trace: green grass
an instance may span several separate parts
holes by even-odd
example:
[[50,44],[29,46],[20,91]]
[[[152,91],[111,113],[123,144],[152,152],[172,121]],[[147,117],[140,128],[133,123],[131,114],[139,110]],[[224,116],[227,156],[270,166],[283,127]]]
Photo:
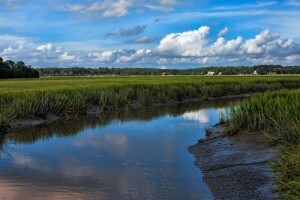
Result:
[[17,80],[13,79],[0,81],[0,123],[4,124],[17,119],[34,118],[43,116],[47,113],[52,113],[66,116],[71,115],[84,114],[90,105],[98,106],[99,110],[110,109],[117,109],[127,107],[137,102],[147,106],[157,103],[166,103],[170,101],[181,101],[186,99],[197,98],[219,97],[225,95],[240,94],[254,92],[259,92],[289,88],[300,88],[300,76],[220,76],[216,77],[198,76],[131,76],[129,77],[71,77],[57,78],[25,79]]
[[[203,99],[211,97],[218,97],[229,95],[278,90],[283,89],[300,88],[300,76],[216,76],[212,77],[200,76],[133,76],[129,77],[77,77],[49,78],[18,80],[0,80],[0,124],[4,125],[16,119],[34,118],[43,116],[48,113],[67,116],[72,115],[85,114],[89,106],[97,106],[100,110],[116,110],[120,108],[126,108],[133,103],[140,103],[145,106],[157,103],[166,103],[172,101],[181,101],[186,99],[197,98]],[[282,142],[295,145],[283,150],[281,155],[274,165],[274,169],[277,173],[276,181],[284,199],[300,199],[299,192],[299,156],[300,126],[300,90],[288,91],[270,92],[256,96],[232,108],[227,116],[230,121],[230,127],[229,132],[233,134],[242,129],[255,130],[260,130],[268,134],[271,141]]]
[[241,130],[256,131],[261,131],[266,134],[272,143],[279,143],[283,146],[278,159],[273,162],[272,169],[276,172],[275,181],[277,185],[279,193],[282,199],[290,200],[291,199],[300,199],[300,89],[288,91],[288,90],[273,92],[269,92],[255,96],[242,102],[237,105],[231,107],[227,114],[228,133],[235,134]]
[[273,92],[269,92],[255,96],[247,100],[242,102],[238,106],[231,107],[230,114],[229,133],[233,134],[237,132],[242,129],[246,129],[250,131],[262,131],[267,134],[271,141],[276,142],[276,141],[280,142],[285,141],[294,144],[300,144],[300,90],[293,90],[291,91],[285,90],[283,91]]
[[282,148],[279,158],[274,162],[272,167],[276,173],[275,181],[277,184],[277,190],[281,195],[282,199],[291,200],[299,200],[300,198],[300,145],[293,145],[291,146],[289,145]]

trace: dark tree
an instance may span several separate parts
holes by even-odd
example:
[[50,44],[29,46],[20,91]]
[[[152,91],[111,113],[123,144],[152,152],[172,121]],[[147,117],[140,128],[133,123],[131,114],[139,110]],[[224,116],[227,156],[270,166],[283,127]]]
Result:
[[26,66],[24,62],[23,61],[19,61],[16,63],[10,60],[8,60],[4,62],[2,57],[0,57],[0,78],[38,78],[39,76],[39,72],[36,70],[31,68],[31,66]]
[[251,67],[247,66],[241,66],[211,67],[205,67],[193,69],[181,69],[183,70],[175,69],[166,69],[144,68],[106,68],[108,67],[100,68],[86,68],[82,67],[66,68],[44,68],[38,69],[41,75],[60,76],[75,76],[98,75],[116,75],[120,76],[141,75],[202,75],[206,75],[209,71],[213,71],[216,74],[228,75],[249,74],[253,74],[255,70],[259,75],[274,74],[300,74],[300,66],[291,66],[269,65],[260,65]]

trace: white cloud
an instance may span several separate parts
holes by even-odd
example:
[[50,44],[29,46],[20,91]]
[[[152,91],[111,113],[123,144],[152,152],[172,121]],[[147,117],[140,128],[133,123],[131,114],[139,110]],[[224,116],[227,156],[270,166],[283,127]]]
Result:
[[73,45],[66,43],[35,44],[23,38],[15,36],[0,36],[6,44],[0,46],[0,55],[6,59],[19,60],[23,60],[28,64],[35,66],[68,66],[79,65],[88,67],[92,66],[131,67],[157,67],[161,66],[176,67],[192,67],[204,65],[242,65],[265,64],[274,64],[291,65],[300,64],[300,45],[288,38],[283,38],[278,34],[266,29],[252,38],[246,39],[239,37],[228,40],[224,37],[218,37],[210,36],[210,27],[203,26],[198,29],[179,33],[171,33],[162,38],[158,46],[151,49],[122,49],[102,51],[100,50],[83,49],[84,43]]
[[256,35],[254,39],[249,39],[244,42],[242,37],[238,37],[235,39],[227,41],[224,37],[220,37],[212,44],[210,44],[211,38],[209,38],[209,27],[203,26],[197,30],[179,33],[173,33],[168,35],[162,39],[158,47],[158,51],[162,54],[166,54],[169,56],[180,57],[210,57],[243,56],[250,56],[249,58],[255,55],[256,57],[271,56],[274,58],[280,58],[293,55],[300,54],[300,46],[291,39],[282,39],[278,33],[273,33],[268,30],[266,30],[257,35]]
[[103,51],[105,52],[95,53],[89,53],[88,57],[93,59],[94,61],[101,62],[111,62],[115,61],[116,57],[115,59],[115,52],[113,51]]
[[60,57],[60,60],[63,61],[76,61],[76,59],[77,59],[75,55],[69,55],[68,52],[64,52]]
[[152,50],[148,49],[140,49],[136,51],[130,55],[124,55],[118,58],[116,62],[118,63],[129,62],[133,62],[138,61],[143,62],[143,60],[148,58],[148,57],[152,58],[152,52],[153,54]]
[[158,47],[158,51],[163,54],[168,54],[176,56],[196,56],[200,54],[205,54],[203,47],[204,48],[208,43],[208,36],[210,29],[210,28],[206,26],[201,26],[198,30],[190,31],[179,33],[173,33],[166,36],[162,39],[159,46]]
[[224,35],[228,32],[228,27],[225,27],[225,28],[221,30],[218,34],[219,38],[220,37]]
[[105,63],[124,63],[141,62],[145,59],[152,58],[153,51],[149,49],[141,49],[137,50],[131,49],[118,49],[120,50],[110,51],[105,51],[97,53],[89,53],[89,58],[93,60],[94,61]]
[[5,54],[13,51],[12,47],[10,45],[9,47],[4,49],[3,52]]
[[164,69],[162,70],[168,69],[168,67],[164,65],[163,65],[158,68],[160,69]]
[[200,123],[204,123],[204,124],[209,122],[209,116],[207,111],[205,110],[200,110],[202,111],[190,112],[186,113],[182,116],[184,119],[191,120],[199,121]]
[[94,18],[101,17],[105,18],[116,17],[120,17],[124,16],[128,14],[130,9],[134,7],[138,9],[142,9],[146,8],[151,10],[162,11],[164,12],[173,10],[173,7],[180,4],[175,0],[153,0],[149,1],[143,0],[106,0],[102,1],[95,1],[89,5],[83,4],[73,4],[61,5],[57,6],[57,10],[66,11],[78,13]]
[[238,37],[235,39],[227,41],[226,40],[226,39],[221,37],[217,39],[217,40],[214,44],[205,48],[209,53],[208,56],[220,56],[225,55],[223,56],[230,55],[238,55],[243,40],[242,37]]
[[114,16],[120,17],[126,15],[128,12],[128,8],[132,6],[133,4],[134,3],[130,0],[119,0],[112,2],[107,0],[104,6],[105,7],[103,15],[105,17],[116,17]]
[[146,3],[145,8],[156,11],[168,12],[173,10],[173,8],[168,6],[156,5],[151,4],[147,4]]
[[43,45],[37,47],[36,49],[42,51],[49,51],[53,50],[53,45],[50,43]]
[[77,4],[62,5],[57,8],[58,9],[63,11],[67,11],[79,13],[86,15],[90,17],[102,17],[106,18],[111,17],[121,17],[127,14],[128,13],[128,9],[133,5],[133,0],[105,0],[102,2],[95,2],[89,5]]
[[250,55],[266,56],[279,57],[283,57],[290,56],[298,54],[300,54],[300,48],[299,44],[297,44],[291,39],[281,39],[280,35],[277,33],[273,33],[269,30],[266,30],[261,33],[257,35],[254,39],[250,39],[245,42],[245,43],[242,47],[242,53],[244,53]]

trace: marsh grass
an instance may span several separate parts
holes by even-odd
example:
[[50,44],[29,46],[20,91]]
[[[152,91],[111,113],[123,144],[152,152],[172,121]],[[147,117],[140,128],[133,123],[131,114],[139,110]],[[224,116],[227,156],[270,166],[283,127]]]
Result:
[[283,141],[288,142],[294,144],[300,144],[300,90],[295,90],[291,91],[285,90],[283,91],[273,92],[269,92],[255,96],[245,101],[243,101],[239,104],[231,107],[230,112],[227,113],[227,117],[230,121],[228,131],[229,134],[234,134],[241,130],[245,129],[251,131],[262,131],[267,134],[269,138],[275,141]]
[[300,145],[296,145],[290,146],[291,145],[286,145],[286,146],[282,148],[278,159],[273,163],[272,167],[275,172],[277,172],[276,174],[275,181],[277,184],[277,192],[281,193],[281,197],[282,199],[291,200],[296,200],[300,199]]
[[225,115],[226,121],[228,125],[228,134],[235,134],[242,130],[255,131],[260,131],[266,135],[272,144],[281,143],[283,146],[279,155],[279,158],[273,162],[272,167],[276,173],[275,180],[278,188],[277,189],[282,199],[292,200],[296,200],[300,199],[300,89],[296,90],[288,90],[273,92],[269,92],[255,96],[239,103],[231,107]]
[[230,95],[273,90],[288,88],[295,88],[300,87],[300,80],[299,76],[276,76],[256,77],[252,76],[246,77],[231,76],[215,77],[193,76],[145,77],[86,77],[44,78],[32,80],[12,80],[0,81],[0,123],[4,124],[17,119],[23,119],[40,117],[44,116],[48,113],[65,116],[85,114],[90,106],[96,106],[102,111],[107,109],[114,110],[128,107],[133,103],[139,103],[145,106],[149,106],[158,103],[167,103],[171,101],[182,101],[187,99],[196,98],[204,99],[210,97],[220,97],[226,95]]

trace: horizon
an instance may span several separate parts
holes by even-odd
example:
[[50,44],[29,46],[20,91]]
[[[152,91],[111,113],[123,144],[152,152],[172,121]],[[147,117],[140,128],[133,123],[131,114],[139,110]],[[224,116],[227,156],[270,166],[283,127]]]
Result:
[[67,68],[81,66],[91,68],[105,67],[114,68],[149,68],[172,69],[187,69],[205,67],[271,65],[293,66],[300,65],[300,26],[300,1],[296,0],[261,1],[205,0],[201,1],[191,0],[153,0],[149,1],[123,0],[102,1],[90,0],[81,1],[77,0],[56,0],[38,3],[32,0],[0,0],[0,55],[5,60],[21,60],[35,68],[60,67]]
[[57,69],[55,68],[62,69],[80,68],[91,69],[98,69],[102,68],[117,69],[146,69],[165,70],[192,70],[210,68],[224,68],[228,67],[237,68],[249,67],[247,68],[264,67],[284,67],[282,68],[289,67],[300,67],[299,65],[288,65],[282,66],[284,65],[279,65],[273,64],[275,65],[257,65],[233,66],[227,65],[229,66],[205,66],[189,68],[164,68],[146,67],[124,67],[105,67],[107,66],[99,67],[92,67],[76,66],[58,67],[33,67],[31,68],[40,69]]

